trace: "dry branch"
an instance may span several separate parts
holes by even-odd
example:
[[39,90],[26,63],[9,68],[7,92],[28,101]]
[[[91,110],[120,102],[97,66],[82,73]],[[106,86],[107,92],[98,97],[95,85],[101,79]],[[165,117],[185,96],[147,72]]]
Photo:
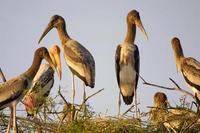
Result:
[[189,95],[191,97],[196,101],[196,100],[195,96],[191,93],[185,90],[180,88],[178,84],[171,78],[168,79],[177,87],[167,87],[155,84],[147,82],[145,79],[140,76],[141,80],[142,78],[143,84],[156,87],[169,90],[174,90],[179,91],[185,94],[185,95]]
[[99,90],[96,92],[85,98],[81,105],[79,110],[77,111],[80,111],[81,110],[83,106],[88,100],[89,99],[99,93],[105,89],[103,88],[100,90]]
[[5,81],[6,83],[6,79],[4,74],[2,70],[1,69],[0,67],[0,75],[4,83]]

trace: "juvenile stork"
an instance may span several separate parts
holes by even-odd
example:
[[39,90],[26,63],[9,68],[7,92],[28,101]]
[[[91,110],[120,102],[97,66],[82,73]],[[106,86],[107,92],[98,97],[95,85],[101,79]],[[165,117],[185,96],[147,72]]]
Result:
[[[33,83],[30,90],[28,92],[24,98],[23,103],[24,103],[27,114],[27,116],[36,116],[40,107],[45,103],[46,97],[48,97],[49,94],[52,87],[53,87],[54,81],[54,71],[49,64],[41,64],[41,65],[36,75],[33,80]],[[49,52],[51,59],[56,67],[59,75],[60,80],[61,79],[62,71],[60,57],[60,48],[56,45],[54,45],[54,46],[50,48]]]
[[[117,47],[115,57],[115,63],[116,73],[119,89],[120,87],[120,92],[123,97],[123,102],[124,100],[125,104],[129,105],[132,103],[134,94],[136,95],[136,92],[139,74],[140,61],[139,52],[137,45],[134,44],[136,33],[136,26],[143,32],[147,40],[148,37],[146,32],[140,19],[139,12],[135,11],[137,10],[133,10],[129,12],[127,16],[127,31],[126,36],[124,42],[123,42]],[[120,114],[121,99],[119,93],[119,107],[118,114]],[[135,101],[136,111],[137,109],[136,96],[135,97]]]
[[177,37],[174,37],[171,42],[173,51],[174,51],[175,61],[176,59],[176,65],[177,71],[181,72],[181,73],[185,80],[187,84],[192,90],[200,101],[200,62],[199,62],[195,59],[191,57],[185,58],[183,52],[180,41]]
[[[13,110],[13,114],[11,115],[10,120],[11,121],[13,121],[13,132],[16,133],[17,133],[16,114],[16,106],[18,102],[22,99],[30,87],[32,83],[32,81],[38,70],[40,66],[41,62],[43,58],[51,65],[54,70],[55,70],[55,66],[52,61],[49,55],[49,53],[47,49],[43,47],[39,48],[35,51],[35,53],[34,58],[31,66],[27,71],[16,77],[15,77],[0,85],[0,110],[1,110],[7,107],[11,107],[12,105]],[[10,127],[10,123],[9,121],[8,127]],[[13,120],[11,120],[12,116],[13,118]],[[8,129],[7,132],[9,132]]]
[[168,104],[168,100],[166,94],[162,92],[156,92],[154,96],[154,107],[162,108],[166,109]]
[[150,120],[153,124],[157,124],[162,121],[165,121],[165,119],[167,112],[168,102],[167,95],[165,93],[161,92],[156,92],[154,95],[154,105],[152,109],[151,109],[149,114],[150,114],[149,120],[150,118]]
[[93,88],[94,88],[95,84],[95,62],[93,57],[89,51],[83,46],[78,42],[70,37],[67,32],[66,30],[66,26],[65,21],[62,17],[58,15],[55,15],[51,17],[51,19],[46,28],[41,36],[39,40],[39,44],[44,37],[52,28],[56,28],[58,32],[58,34],[62,44],[62,46],[64,53],[65,60],[72,73],[72,104],[74,105],[75,90],[74,79],[74,75],[78,76],[84,83],[83,84],[84,91],[83,98],[84,100],[86,96],[85,91],[85,85],[90,87]]

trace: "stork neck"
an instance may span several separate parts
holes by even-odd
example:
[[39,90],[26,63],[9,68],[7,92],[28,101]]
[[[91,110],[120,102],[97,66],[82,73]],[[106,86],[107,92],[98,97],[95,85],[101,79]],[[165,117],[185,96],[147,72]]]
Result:
[[24,73],[28,78],[33,79],[38,71],[42,60],[41,56],[40,58],[37,54],[35,54],[31,67]]
[[126,35],[125,42],[132,43],[130,44],[134,43],[136,34],[136,25],[129,22],[127,22],[127,34]]
[[66,27],[64,23],[63,25],[58,27],[57,29],[59,36],[60,39],[62,44],[65,44],[70,38],[66,30]]

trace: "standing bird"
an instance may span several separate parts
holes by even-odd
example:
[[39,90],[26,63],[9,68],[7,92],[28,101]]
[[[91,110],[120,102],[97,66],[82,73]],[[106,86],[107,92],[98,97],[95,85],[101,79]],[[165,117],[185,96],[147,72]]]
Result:
[[44,37],[52,28],[56,28],[58,32],[62,45],[62,46],[64,53],[65,60],[72,73],[72,104],[74,105],[75,90],[74,79],[74,75],[78,76],[84,83],[83,87],[84,89],[83,99],[84,101],[86,96],[85,91],[85,85],[90,87],[93,88],[94,88],[95,84],[95,62],[93,57],[89,51],[83,46],[78,42],[75,40],[71,39],[66,30],[66,26],[65,21],[62,17],[58,15],[53,15],[55,16],[52,16],[50,21],[47,26],[40,38],[39,40],[39,44]]
[[[16,106],[18,102],[22,99],[30,87],[31,87],[32,81],[36,74],[40,66],[41,62],[43,58],[51,65],[54,70],[55,70],[55,67],[49,55],[49,53],[47,49],[43,47],[39,48],[35,51],[35,53],[34,58],[31,66],[27,71],[16,77],[11,79],[4,83],[0,85],[0,110],[5,108],[7,107],[11,107],[11,105],[13,109],[13,113],[10,118],[10,120],[13,116],[13,132],[16,133],[17,133],[16,114]],[[8,127],[10,127],[10,123],[9,122]]]
[[[134,94],[136,95],[137,84],[138,82],[139,72],[140,62],[139,51],[137,45],[134,44],[136,33],[136,25],[145,35],[146,39],[148,38],[147,34],[140,19],[139,12],[135,11],[137,10],[133,10],[129,12],[127,16],[127,33],[124,42],[117,47],[115,57],[115,63],[116,73],[119,89],[120,87],[120,92],[123,97],[125,104],[129,105],[132,103]],[[119,96],[119,108],[118,112],[120,115],[120,108],[121,104],[120,93]],[[136,96],[135,97],[135,102],[136,102]],[[137,106],[137,104],[135,103],[135,106]]]
[[[36,116],[37,113],[39,109],[43,104],[48,96],[52,87],[53,87],[54,81],[54,71],[49,64],[41,64],[41,65],[36,75],[33,80],[33,83],[30,90],[28,92],[24,98],[23,103],[24,103],[27,114],[27,116]],[[50,48],[49,52],[51,59],[56,67],[58,67],[57,71],[59,72],[59,77],[61,80],[62,72],[60,57],[60,48],[56,45],[54,45],[54,46]]]
[[174,37],[171,42],[172,43],[172,47],[173,49],[176,62],[176,65],[177,71],[181,72],[187,84],[192,90],[200,101],[200,62],[191,57],[185,58],[183,52],[180,41],[177,37]]
[[[13,116],[13,108],[14,107],[10,106],[10,119],[8,125],[6,133],[7,132],[8,133],[10,130],[12,122]],[[0,67],[0,76],[3,82],[6,82],[6,79],[2,70],[1,69]]]

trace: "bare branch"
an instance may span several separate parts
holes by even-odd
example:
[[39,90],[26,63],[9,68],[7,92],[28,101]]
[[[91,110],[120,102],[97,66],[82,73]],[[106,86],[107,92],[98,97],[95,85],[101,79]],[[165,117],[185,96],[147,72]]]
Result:
[[1,69],[0,67],[0,75],[4,83],[5,81],[6,83],[6,79],[2,70]]
[[65,104],[69,105],[69,104],[61,93],[60,89],[61,90],[60,84],[59,87],[58,93],[65,103]]
[[169,90],[174,90],[176,89],[172,88],[162,86],[155,84],[150,83],[145,80],[141,75],[138,76],[142,79],[143,83],[143,84],[156,87]]
[[178,84],[171,78],[168,79],[177,87],[167,87],[155,84],[150,83],[145,80],[144,79],[143,77],[139,75],[139,77],[143,80],[143,84],[156,87],[169,90],[174,90],[179,91],[185,94],[190,96],[191,97],[196,101],[196,99],[194,95],[189,92],[185,90],[180,88]]
[[196,102],[196,99],[194,95],[189,92],[185,90],[180,88],[179,86],[173,79],[169,78],[170,81],[174,84],[175,84],[176,88],[173,89],[181,92],[185,94],[191,96]]
[[81,105],[79,111],[81,110],[85,102],[86,104],[87,100],[88,100],[92,97],[104,90],[104,88],[100,89],[102,90],[99,90],[91,95],[87,97],[86,96],[86,100],[85,98]]
[[122,115],[123,116],[127,114],[135,105],[133,105],[125,111]]

